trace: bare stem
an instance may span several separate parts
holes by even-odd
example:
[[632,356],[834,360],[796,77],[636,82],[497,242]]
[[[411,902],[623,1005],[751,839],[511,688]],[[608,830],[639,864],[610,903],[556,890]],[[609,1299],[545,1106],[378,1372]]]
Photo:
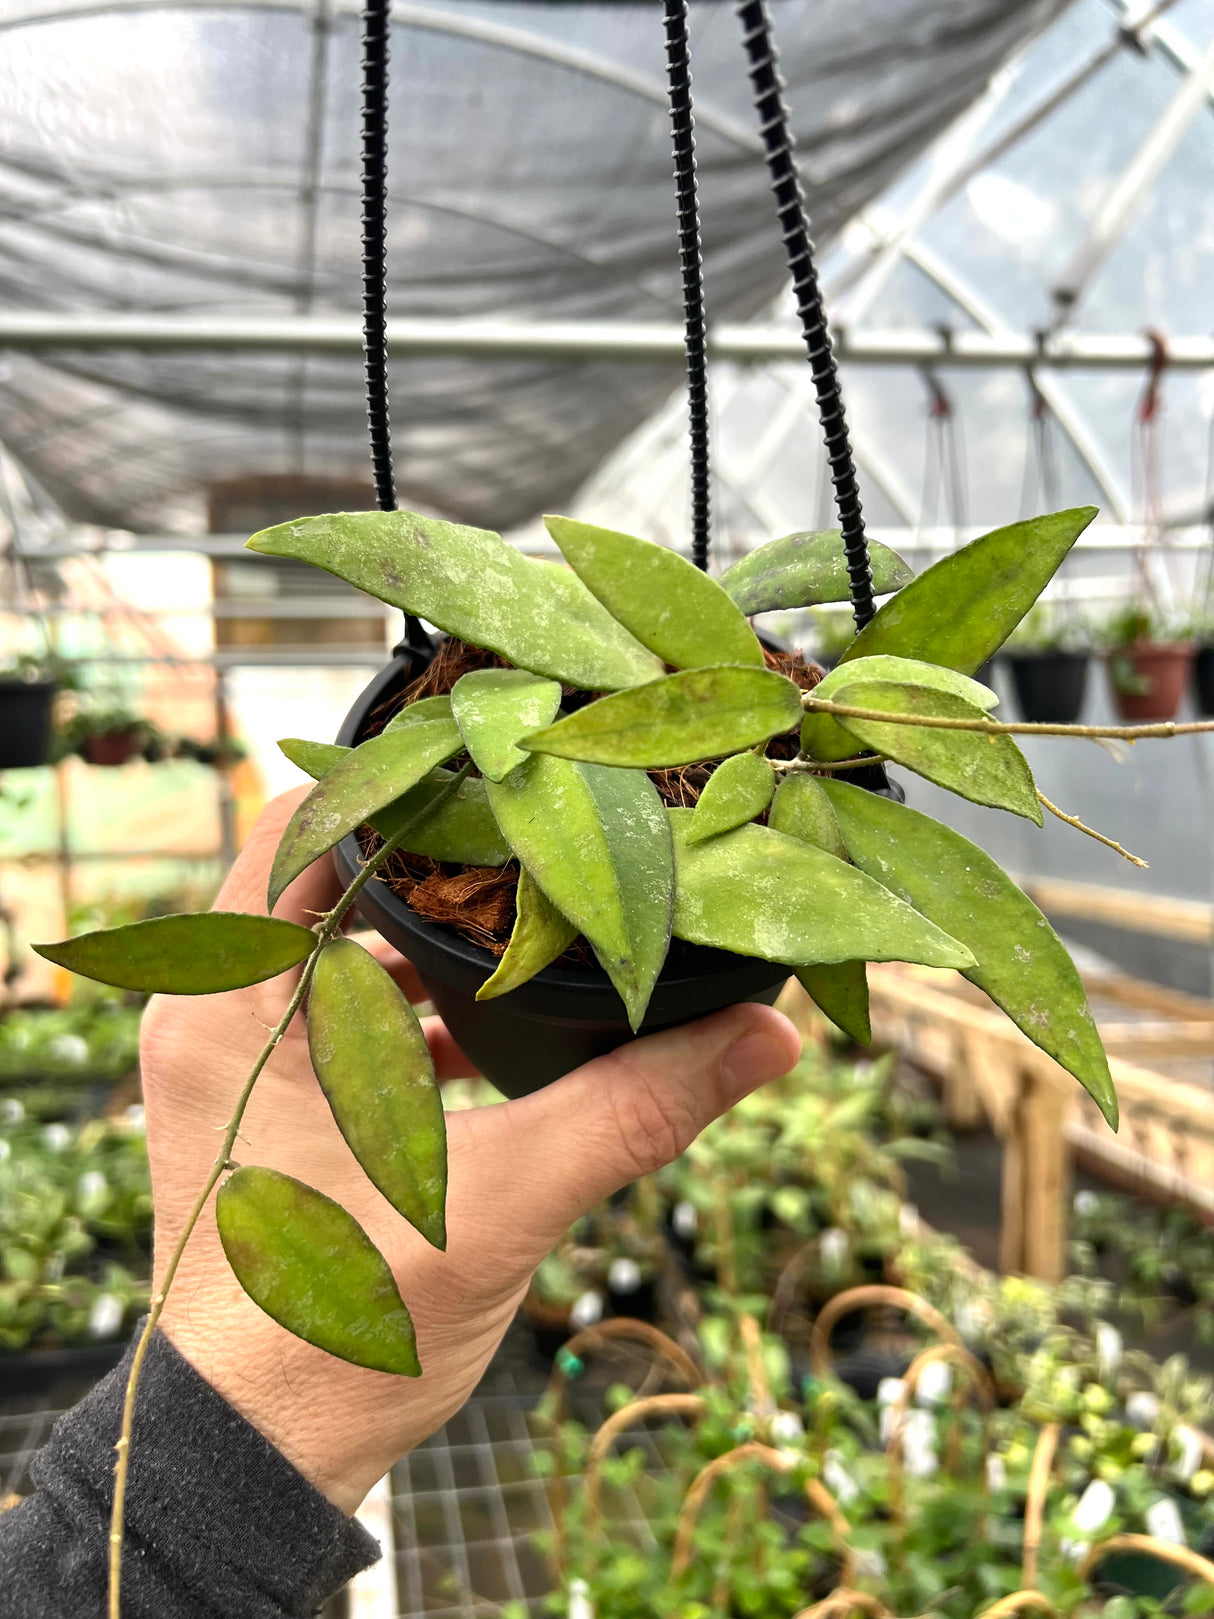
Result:
[[1108,847],[1139,868],[1148,869],[1148,862],[1130,852],[1114,840],[1100,833],[1083,822],[1077,817],[1069,815],[1047,798],[1038,788],[1036,796],[1045,809],[1070,826]]
[[802,697],[802,706],[809,711],[876,722],[973,732],[989,735],[1044,735],[1095,739],[1106,738],[1125,740],[1132,743],[1143,739],[1172,737],[1214,731],[1214,721],[1176,723],[1171,721],[1137,726],[1087,726],[1041,723],[1008,723],[982,718],[970,719],[879,711],[835,702],[806,693]]
[[776,773],[785,774],[812,772],[818,774],[842,772],[880,763],[886,756],[879,753],[870,752],[836,761],[821,761],[802,755],[787,761],[769,760]]
[[303,965],[300,978],[284,1012],[264,1043],[242,1088],[224,1134],[221,1147],[168,1260],[160,1287],[150,1302],[150,1309],[135,1349],[126,1386],[121,1434],[115,1445],[117,1456],[109,1541],[108,1619],[121,1619],[121,1572],[124,1535],[124,1510],[136,1393],[150,1343],[186,1248],[210,1196],[230,1164],[230,1157],[245,1111],[259,1077],[303,1003],[321,950],[336,936],[343,919],[362,888],[406,838],[456,792],[473,767],[468,762],[455,774],[424,808],[366,861],[334,906],[316,926],[316,943]]

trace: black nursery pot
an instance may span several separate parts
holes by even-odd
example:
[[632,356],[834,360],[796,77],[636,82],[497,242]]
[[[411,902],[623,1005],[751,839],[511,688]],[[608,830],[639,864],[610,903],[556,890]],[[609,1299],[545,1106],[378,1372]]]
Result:
[[1090,659],[1086,652],[1064,651],[1014,652],[1006,654],[1019,707],[1026,722],[1071,724],[1076,722],[1082,710],[1085,697]]
[[1192,678],[1192,686],[1196,707],[1203,717],[1214,717],[1214,645],[1204,644],[1199,647],[1194,659]]
[[52,733],[52,705],[56,690],[54,682],[0,679],[0,770],[38,767],[48,762]]
[[[485,1078],[509,1098],[540,1089],[585,1062],[610,1051],[632,1038],[620,996],[600,968],[554,965],[503,997],[477,1003],[475,992],[497,966],[497,958],[448,927],[423,919],[383,882],[372,879],[356,901],[360,916],[415,965],[430,997],[456,1042]],[[655,987],[640,1034],[648,1034],[680,1025],[744,1000],[773,1004],[790,973],[787,967],[675,940]],[[427,655],[404,650],[365,688],[344,722],[337,741],[350,747],[364,737],[370,715],[425,668]],[[333,852],[343,887],[356,875],[362,854],[355,835],[349,835]]]

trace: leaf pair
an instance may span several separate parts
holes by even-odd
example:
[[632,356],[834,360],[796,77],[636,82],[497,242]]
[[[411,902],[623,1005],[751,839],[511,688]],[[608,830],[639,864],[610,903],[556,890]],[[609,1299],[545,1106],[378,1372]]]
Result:
[[[389,1203],[435,1247],[445,1248],[446,1141],[444,1116],[428,1046],[416,1015],[387,972],[360,945],[340,938],[325,946],[318,959],[308,1001],[307,1022],[311,1061],[335,1120],[363,1170]],[[215,1212],[225,1252],[240,1284],[258,1306],[293,1334],[353,1364],[409,1376],[420,1374],[412,1323],[387,1262],[355,1219],[338,1204],[294,1178],[262,1166],[239,1168],[221,1187]]]

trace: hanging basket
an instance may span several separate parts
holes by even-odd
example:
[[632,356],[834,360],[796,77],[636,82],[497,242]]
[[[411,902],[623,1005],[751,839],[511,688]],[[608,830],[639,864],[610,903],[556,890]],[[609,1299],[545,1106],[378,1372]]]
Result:
[[1194,649],[1190,642],[1162,643],[1138,640],[1107,653],[1107,666],[1113,699],[1121,718],[1129,723],[1168,721],[1174,717],[1182,701],[1189,678]]
[[46,764],[49,758],[52,738],[52,709],[57,686],[51,681],[29,681],[13,678],[0,680],[0,770],[32,768]]
[[1031,723],[1070,724],[1077,722],[1082,711],[1086,694],[1090,659],[1087,652],[1051,650],[1012,652],[1006,654],[1019,709],[1025,721]]
[[[490,1082],[508,1098],[529,1094],[633,1038],[621,999],[606,973],[596,966],[552,965],[503,998],[476,1002],[476,991],[497,967],[497,957],[444,925],[425,920],[382,881],[367,883],[356,904],[363,919],[414,964],[433,1003],[457,1044]],[[646,1034],[681,1025],[744,1000],[773,1004],[787,979],[788,969],[778,964],[674,941],[639,1033]],[[345,720],[337,742],[354,746],[368,735],[371,716],[422,672],[430,659],[424,651],[404,650],[364,690]],[[358,873],[364,858],[356,837],[351,834],[333,853],[343,888]]]

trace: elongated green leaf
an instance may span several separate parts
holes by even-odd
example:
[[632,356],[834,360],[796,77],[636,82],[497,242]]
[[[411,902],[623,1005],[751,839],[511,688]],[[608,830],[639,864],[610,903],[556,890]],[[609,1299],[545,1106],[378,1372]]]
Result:
[[416,1014],[387,971],[360,944],[339,938],[321,950],[308,998],[307,1029],[312,1064],[335,1120],[364,1172],[392,1206],[438,1249],[446,1248],[445,1209],[447,1174],[445,1121],[431,1054]]
[[471,757],[482,776],[497,782],[528,757],[517,745],[518,738],[552,722],[561,703],[561,684],[518,670],[485,669],[472,671],[459,678],[451,694],[452,708]]
[[154,918],[117,928],[84,934],[58,943],[32,946],[39,955],[79,975],[121,988],[152,993],[197,995],[223,992],[262,982],[302,962],[312,951],[317,938],[310,930],[284,920],[240,913],[208,912]]
[[[791,609],[847,600],[849,595],[848,575],[840,530],[811,532],[801,531],[770,541],[737,561],[720,576],[719,583],[747,616],[776,609]],[[868,543],[874,591],[879,596],[902,588],[914,578],[913,572],[892,549],[870,539]]]
[[[1011,737],[837,716],[840,725],[864,747],[872,749],[974,802],[1008,810],[1041,824],[1043,817],[1029,765]],[[842,685],[831,698],[841,704],[881,712],[949,718],[981,719],[981,710],[950,693],[881,681]]]
[[767,828],[749,825],[696,845],[687,844],[692,810],[670,809],[676,857],[675,935],[683,939],[792,966],[859,959],[912,961],[937,966],[973,965],[969,950],[854,867],[808,844]]
[[769,762],[751,751],[723,760],[709,779],[694,810],[688,842],[695,843],[753,820],[768,807],[775,789],[775,775]]
[[248,1166],[237,1169],[219,1188],[216,1207],[217,1225],[227,1259],[242,1288],[264,1312],[295,1336],[351,1364],[406,1376],[420,1376],[413,1325],[387,1262],[355,1219],[339,1204],[296,1179],[265,1167]]
[[385,732],[361,744],[330,769],[296,810],[283,833],[274,858],[268,888],[268,903],[271,911],[288,884],[320,856],[374,814],[420,782],[433,768],[464,748],[463,740],[454,719],[450,717],[426,718]]
[[824,1015],[858,1045],[871,1044],[870,1002],[865,961],[844,962],[801,966],[795,969],[796,977]]
[[448,693],[422,698],[406,705],[390,718],[384,728],[384,732],[396,732],[434,723],[454,722],[452,695]]
[[899,684],[918,686],[953,695],[985,712],[998,704],[998,696],[991,688],[955,670],[918,659],[887,655],[875,655],[835,666],[813,690],[813,696],[835,700],[837,690],[859,681],[891,681]]
[[[426,855],[436,860],[475,866],[500,866],[512,858],[489,804],[483,779],[469,776],[433,815],[423,819],[408,840],[408,852]],[[414,820],[450,781],[452,773],[437,767],[410,791],[370,817],[370,823],[386,839],[395,836],[401,827]],[[284,738],[278,745],[281,751],[302,770],[318,779],[353,750],[337,745]]]
[[563,517],[545,516],[545,524],[571,567],[617,622],[664,662],[679,668],[732,663],[765,667],[764,652],[744,615],[722,588],[705,573],[669,548],[638,538]]
[[521,745],[530,751],[603,764],[646,769],[663,768],[734,753],[796,727],[801,714],[800,692],[793,682],[773,671],[731,666],[684,671],[635,689],[600,699],[539,732],[522,739]]
[[[847,860],[847,852],[834,810],[819,778],[800,772],[786,775],[777,790],[768,819],[770,828],[802,840],[840,859]],[[870,1044],[869,999],[865,961],[847,961],[800,966],[796,970],[797,978],[824,1014],[851,1038],[861,1044]]]
[[833,808],[819,779],[803,772],[794,772],[784,776],[776,791],[768,819],[769,826],[774,830],[802,840],[843,860],[847,860],[847,853]]
[[1081,507],[1013,524],[979,538],[927,569],[885,604],[842,654],[841,663],[880,653],[917,658],[971,675],[997,650],[1044,589],[1078,537],[1097,514],[1095,507]]
[[499,653],[517,667],[590,691],[616,690],[642,683],[660,674],[660,662],[611,617],[573,572],[534,564],[495,533],[401,511],[316,515],[254,534],[247,546],[257,552],[307,561],[475,646]]
[[521,862],[559,911],[585,936],[623,999],[633,1030],[639,1027],[669,944],[674,881],[672,845],[663,807],[651,780],[642,772],[582,764],[537,754],[499,783],[488,783],[489,798],[502,830]]
[[475,999],[483,1001],[503,995],[525,983],[563,954],[578,935],[579,930],[558,911],[525,867],[521,867],[516,900],[516,917],[509,944],[495,971],[478,989]]
[[922,814],[847,784],[831,781],[824,784],[837,813],[847,847],[858,865],[967,945],[977,964],[962,971],[1001,1007],[1026,1036],[1073,1074],[1087,1088],[1113,1129],[1117,1122],[1117,1103],[1105,1055],[1079,976],[1066,950],[1040,911],[983,850],[951,829]]

